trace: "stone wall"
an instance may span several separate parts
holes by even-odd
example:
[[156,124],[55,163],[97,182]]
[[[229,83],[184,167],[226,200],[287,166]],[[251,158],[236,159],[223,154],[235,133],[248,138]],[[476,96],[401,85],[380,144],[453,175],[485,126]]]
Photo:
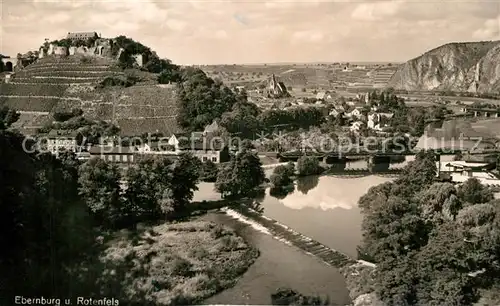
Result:
[[62,56],[66,56],[68,53],[68,51],[66,47],[56,46],[53,49],[53,54],[55,55]]
[[135,61],[139,67],[143,67],[143,55],[141,54],[137,54],[133,55],[133,56],[135,60]]

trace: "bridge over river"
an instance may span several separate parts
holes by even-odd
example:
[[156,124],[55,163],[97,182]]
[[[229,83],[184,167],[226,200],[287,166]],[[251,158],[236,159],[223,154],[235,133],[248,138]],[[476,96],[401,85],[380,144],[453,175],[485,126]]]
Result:
[[[355,159],[375,157],[393,157],[398,156],[402,157],[407,156],[413,156],[417,155],[418,151],[414,150],[401,151],[379,150],[367,150],[354,148],[348,151],[341,151],[343,150],[329,152],[305,151],[300,150],[278,153],[277,156],[281,161],[296,160],[304,155],[317,157],[319,159],[329,159],[327,158],[341,159],[345,158],[350,159]],[[434,150],[438,158],[443,155],[445,156],[450,155],[455,155],[458,153],[473,155],[492,154],[496,154],[500,153],[500,149],[489,149],[463,150]]]

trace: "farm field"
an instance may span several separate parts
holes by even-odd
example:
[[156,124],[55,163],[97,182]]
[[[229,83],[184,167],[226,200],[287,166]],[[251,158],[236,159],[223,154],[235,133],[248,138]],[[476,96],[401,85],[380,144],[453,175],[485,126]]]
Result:
[[273,73],[279,80],[284,82],[287,88],[300,91],[304,88],[307,90],[332,90],[337,88],[343,88],[352,93],[361,92],[378,87],[384,87],[397,68],[394,66],[387,67],[369,66],[362,66],[351,68],[344,71],[340,65],[336,64],[264,64],[260,65],[232,65],[200,66],[211,78],[217,78],[230,85],[236,86],[240,85],[255,88],[271,77]]

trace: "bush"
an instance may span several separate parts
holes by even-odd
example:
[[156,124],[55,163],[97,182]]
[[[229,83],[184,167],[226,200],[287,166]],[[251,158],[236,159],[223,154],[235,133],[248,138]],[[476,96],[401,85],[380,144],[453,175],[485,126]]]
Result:
[[315,157],[311,156],[307,156],[303,155],[305,156],[300,157],[297,163],[297,168],[299,177],[300,176],[304,176],[320,174],[322,171],[322,169],[319,164],[319,160]]
[[215,182],[217,178],[218,170],[218,168],[216,164],[209,160],[205,162],[202,165],[200,172],[200,180],[206,182]]
[[223,237],[225,233],[225,231],[223,227],[219,225],[215,225],[211,230],[211,232],[210,233],[212,238],[217,239]]
[[293,163],[291,163],[287,165],[282,165],[278,166],[274,169],[273,173],[270,178],[270,181],[274,188],[279,188],[287,186],[291,184],[292,182],[292,178],[290,178],[294,175],[295,169]]
[[129,87],[135,85],[137,81],[137,78],[132,76],[110,76],[108,77],[107,77],[98,84],[99,88],[113,87],[114,86]]
[[88,64],[92,63],[92,58],[86,56],[81,58],[80,59],[80,63],[84,64]]
[[195,248],[190,251],[190,256],[197,259],[201,259],[205,257],[209,256],[209,252],[206,249],[202,248]]
[[188,261],[182,258],[176,258],[172,263],[171,269],[171,273],[178,276],[188,276],[191,274],[191,270],[192,264]]
[[237,239],[233,236],[225,236],[220,239],[221,246],[221,250],[224,251],[228,252],[237,250],[239,246],[239,243]]
[[53,115],[54,120],[55,120],[59,122],[64,122],[72,118],[81,116],[83,115],[83,111],[84,110],[75,108],[70,112],[65,112],[63,111],[59,112],[55,112]]

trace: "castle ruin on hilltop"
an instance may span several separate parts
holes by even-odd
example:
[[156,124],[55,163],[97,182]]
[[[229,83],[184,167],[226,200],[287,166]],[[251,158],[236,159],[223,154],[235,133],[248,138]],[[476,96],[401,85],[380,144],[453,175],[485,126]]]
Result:
[[[68,32],[66,39],[74,43],[81,41],[95,40],[91,46],[80,45],[78,46],[61,46],[51,43],[47,43],[39,49],[38,58],[42,58],[46,56],[58,56],[62,57],[75,55],[94,56],[98,56],[119,59],[124,49],[120,48],[116,56],[113,55],[113,48],[116,43],[114,39],[103,38],[95,32]],[[134,54],[132,56],[139,67],[142,67],[144,63],[143,54]]]

